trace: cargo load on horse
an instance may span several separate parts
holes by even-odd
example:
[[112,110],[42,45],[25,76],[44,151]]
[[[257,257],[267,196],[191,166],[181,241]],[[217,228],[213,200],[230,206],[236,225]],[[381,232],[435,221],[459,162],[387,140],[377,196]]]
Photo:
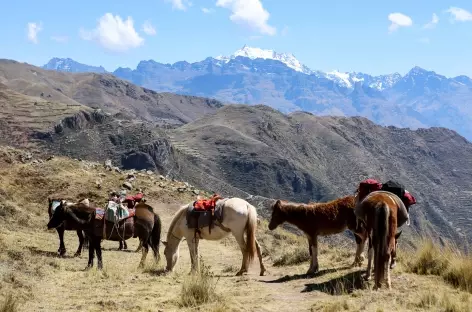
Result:
[[[405,223],[409,221],[409,210],[410,206],[416,204],[416,200],[414,196],[406,190],[404,186],[401,184],[392,180],[382,183],[374,179],[367,179],[360,182],[357,191],[357,205],[369,194],[375,191],[381,191],[388,192],[394,196],[395,201],[400,201],[399,206],[400,208],[398,218],[398,227],[400,227]],[[358,218],[363,219],[362,212],[359,212],[356,208],[356,214]]]
[[214,221],[222,222],[223,216],[222,204],[225,200],[217,194],[214,194],[211,198],[207,199],[203,199],[199,197],[198,199],[188,206],[187,215],[187,227],[190,229],[195,229],[195,237],[198,233],[201,237],[200,229],[204,227],[209,227],[209,231],[211,234],[211,230],[214,226]]

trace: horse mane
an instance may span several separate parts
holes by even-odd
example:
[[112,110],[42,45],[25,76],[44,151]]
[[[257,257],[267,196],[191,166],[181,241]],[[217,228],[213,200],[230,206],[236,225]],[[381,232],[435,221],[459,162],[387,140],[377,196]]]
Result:
[[175,225],[180,218],[182,214],[186,211],[188,206],[186,205],[184,206],[182,206],[175,214],[169,226],[167,234],[167,241],[168,241]]
[[344,197],[339,198],[326,202],[318,202],[320,203],[311,202],[307,203],[309,204],[293,202],[282,200],[277,200],[273,207],[277,207],[284,213],[293,211],[309,213],[307,212],[314,212],[318,210],[332,210],[337,206],[341,205],[342,206],[350,207],[354,208],[355,204],[355,198],[352,194]]

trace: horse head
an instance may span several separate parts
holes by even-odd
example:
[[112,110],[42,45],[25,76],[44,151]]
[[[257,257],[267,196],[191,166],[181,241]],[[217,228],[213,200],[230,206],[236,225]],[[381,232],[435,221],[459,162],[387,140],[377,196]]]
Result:
[[[76,204],[67,203],[67,200],[60,200],[60,202],[54,210],[50,219],[47,225],[48,229],[56,228],[62,225],[64,221],[71,221],[76,223],[80,225],[84,225],[88,223],[91,218],[91,214],[86,220],[79,218],[73,208]],[[86,205],[82,203],[82,205]]]
[[269,230],[273,230],[276,228],[285,221],[285,217],[283,212],[281,211],[281,207],[282,203],[280,199],[274,203],[271,207],[272,212],[269,224],[268,226]]

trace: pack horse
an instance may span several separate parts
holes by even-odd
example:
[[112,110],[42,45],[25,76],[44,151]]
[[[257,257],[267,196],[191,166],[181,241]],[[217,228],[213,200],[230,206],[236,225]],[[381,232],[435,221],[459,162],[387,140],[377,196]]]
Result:
[[[179,257],[179,248],[181,241],[185,238],[187,242],[191,259],[191,273],[195,272],[199,270],[198,244],[200,239],[216,241],[225,238],[231,233],[235,238],[239,245],[243,257],[241,267],[236,275],[239,276],[248,271],[249,264],[253,259],[256,251],[259,259],[260,269],[260,275],[263,276],[266,270],[262,261],[262,256],[260,246],[256,238],[257,218],[257,212],[255,207],[243,199],[234,197],[224,199],[216,195],[206,201],[201,199],[183,206],[176,212],[169,226],[167,236],[167,240],[162,243],[165,245],[164,253],[167,263],[166,270],[171,271],[174,269]],[[246,233],[246,239],[243,237]]]
[[409,207],[416,203],[416,199],[398,183],[391,181],[382,184],[374,179],[367,179],[359,184],[356,197],[356,204],[355,213],[357,218],[366,230],[369,239],[368,256],[368,261],[366,279],[370,279],[372,268],[372,257],[374,262],[375,289],[380,288],[383,281],[386,281],[387,288],[391,289],[391,280],[390,271],[395,265],[396,252],[398,239],[401,234],[401,231],[397,233],[397,229],[404,224],[409,222]]

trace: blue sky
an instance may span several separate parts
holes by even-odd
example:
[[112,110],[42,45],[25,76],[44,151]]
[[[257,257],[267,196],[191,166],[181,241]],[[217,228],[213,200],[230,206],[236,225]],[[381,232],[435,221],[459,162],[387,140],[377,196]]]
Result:
[[139,61],[153,59],[160,62],[171,63],[182,60],[192,62],[201,60],[209,56],[229,55],[245,44],[279,52],[291,52],[303,63],[313,69],[325,70],[354,71],[376,74],[398,72],[403,74],[416,65],[447,76],[464,74],[472,76],[472,1],[458,0],[453,2],[434,0],[361,1],[343,0],[320,1],[316,0],[145,0],[130,1],[86,0],[79,1],[35,0],[15,0],[2,3],[2,18],[0,22],[0,57],[12,59],[37,65],[44,65],[51,57],[69,57],[86,64],[103,66],[111,71],[121,66],[135,68]]

